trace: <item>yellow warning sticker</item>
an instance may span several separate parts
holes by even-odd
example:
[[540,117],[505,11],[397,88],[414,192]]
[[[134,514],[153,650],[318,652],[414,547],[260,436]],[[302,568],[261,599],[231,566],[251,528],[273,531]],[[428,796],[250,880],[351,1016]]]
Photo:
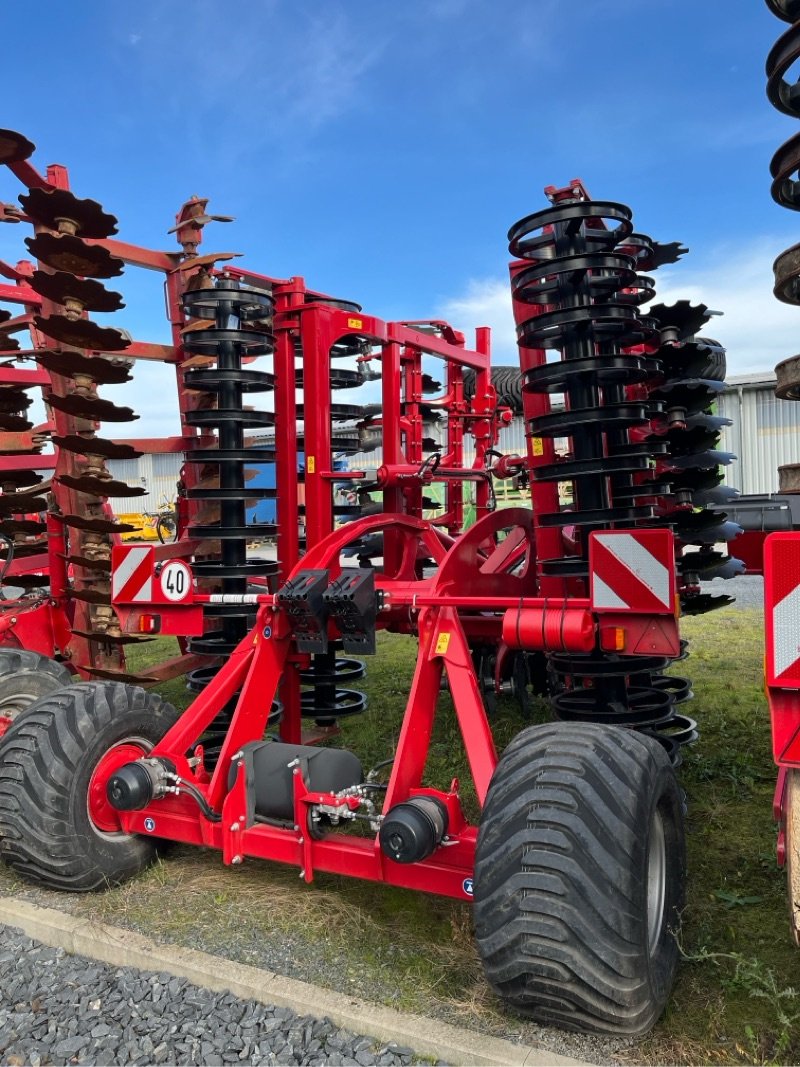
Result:
[[449,646],[451,636],[451,632],[441,632],[438,637],[435,648],[435,653],[439,655],[445,655]]
[[538,458],[544,454],[543,438],[536,437],[531,438],[532,454]]
[[347,321],[348,328],[355,329],[363,329],[363,320],[358,318],[349,318]]
[[307,473],[311,474],[315,473],[315,456],[307,456],[306,467]]

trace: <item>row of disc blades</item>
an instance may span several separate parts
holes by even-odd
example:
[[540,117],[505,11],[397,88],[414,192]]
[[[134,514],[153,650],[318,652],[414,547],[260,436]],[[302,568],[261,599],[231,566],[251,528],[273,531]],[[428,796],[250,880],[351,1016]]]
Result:
[[[63,523],[72,580],[68,595],[77,603],[73,633],[92,641],[91,663],[79,665],[97,676],[130,681],[141,680],[125,671],[121,646],[139,639],[122,634],[110,601],[111,535],[133,532],[136,528],[117,521],[106,504],[109,497],[138,497],[147,491],[112,478],[106,461],[136,458],[140,453],[131,447],[97,435],[98,422],[127,423],[137,418],[131,409],[100,398],[97,387],[129,382],[131,362],[120,355],[131,343],[125,332],[96,323],[89,315],[113,313],[125,307],[120,293],[109,290],[99,281],[122,274],[124,263],[96,242],[117,234],[116,219],[92,199],[81,199],[67,189],[34,186],[20,196],[15,221],[27,221],[35,231],[24,243],[39,265],[21,278],[41,299],[41,308],[26,322],[34,343],[24,350],[9,330],[0,333],[1,352],[13,361],[33,359],[46,371],[52,385],[44,387],[44,399],[51,410],[65,417],[58,420],[65,432],[49,435],[60,454],[52,481],[44,484],[34,465],[50,431],[35,435],[26,414],[31,401],[27,388],[3,383],[0,368],[0,430],[17,435],[15,453],[26,452],[32,457],[30,470],[3,471],[0,455],[0,531],[13,539],[16,558],[46,550],[44,515],[48,511]],[[18,163],[30,155],[34,146],[18,133],[0,130],[0,163]],[[49,585],[48,574],[14,576],[13,584],[29,588]],[[18,447],[25,434],[31,434],[30,449]],[[3,311],[0,332],[11,316]]]

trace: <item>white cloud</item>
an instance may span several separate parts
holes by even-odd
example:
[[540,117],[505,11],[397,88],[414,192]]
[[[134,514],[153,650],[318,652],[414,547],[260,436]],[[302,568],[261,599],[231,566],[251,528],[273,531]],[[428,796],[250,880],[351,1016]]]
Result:
[[708,324],[705,332],[718,338],[728,350],[727,360],[729,373],[738,374],[759,370],[771,370],[778,362],[800,350],[800,309],[781,304],[773,295],[772,263],[785,246],[785,238],[759,237],[742,246],[721,246],[713,250],[702,265],[693,268],[689,259],[656,273],[657,301],[669,304],[680,299],[702,302],[724,315]]
[[509,281],[507,277],[503,279],[493,278],[469,280],[464,294],[443,300],[437,310],[437,316],[445,319],[456,328],[465,332],[468,346],[474,342],[474,327],[489,326],[492,331],[492,359],[495,364],[517,363],[518,359]]
[[[772,262],[785,245],[785,238],[760,237],[742,245],[716,247],[695,267],[688,256],[676,265],[656,271],[657,302],[671,304],[680,299],[704,304],[724,315],[712,320],[704,332],[718,338],[728,350],[728,373],[738,374],[759,370],[771,370],[777,362],[800,351],[800,308],[789,307],[776,300],[773,294]],[[443,299],[437,312],[458,328],[466,331],[469,341],[473,326],[487,325],[492,328],[493,363],[513,363],[518,360],[508,278],[489,277],[469,280],[462,294]]]

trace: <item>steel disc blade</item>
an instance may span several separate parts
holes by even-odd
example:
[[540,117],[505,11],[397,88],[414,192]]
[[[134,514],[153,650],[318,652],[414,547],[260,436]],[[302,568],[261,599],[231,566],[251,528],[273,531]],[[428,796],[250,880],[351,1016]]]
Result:
[[4,413],[0,413],[0,430],[11,432],[23,432],[32,429],[33,423],[21,416],[13,414]]
[[191,257],[184,260],[175,267],[173,271],[184,272],[196,268],[207,266],[215,263],[240,257],[243,253],[234,253],[225,252],[221,253],[209,253],[201,256]]
[[6,389],[0,386],[0,412],[5,413],[13,413],[20,412],[28,408],[33,403],[33,398],[23,392],[15,390],[11,388]]
[[141,528],[103,517],[94,518],[70,514],[57,516],[68,526],[89,532],[102,533],[119,533],[136,532]]
[[68,190],[34,188],[18,197],[26,214],[36,222],[53,230],[57,230],[62,219],[73,223],[84,238],[101,239],[117,234],[117,219],[104,211],[99,203],[90,199],[81,199]]
[[109,478],[107,479],[96,477],[86,474],[76,476],[62,475],[57,477],[56,481],[81,493],[97,496],[128,498],[138,497],[146,495],[148,491],[145,487],[131,487],[127,483]]
[[103,327],[89,319],[71,319],[63,315],[55,315],[45,318],[37,314],[34,318],[34,325],[49,337],[66,344],[95,351],[119,351],[129,346],[130,340],[118,329]]
[[51,273],[36,269],[30,279],[30,285],[36,292],[50,300],[62,305],[68,300],[77,301],[87,310],[106,313],[115,312],[125,307],[120,293],[108,290],[97,281],[79,277],[64,271],[58,271]]
[[77,417],[96,421],[123,422],[136,421],[139,417],[130,408],[117,406],[110,401],[97,397],[75,393],[65,397],[49,394],[45,396],[46,402],[55,408]]
[[93,588],[89,587],[81,589],[72,589],[68,590],[67,595],[71,598],[92,604],[100,604],[105,605],[110,604],[110,585],[103,588]]
[[73,274],[95,278],[109,278],[122,274],[124,262],[111,254],[100,245],[90,245],[79,238],[67,234],[39,233],[34,238],[25,238],[25,243],[32,256],[57,270],[63,270]]
[[14,541],[14,555],[15,559],[27,558],[45,553],[48,547],[47,537],[36,540]]
[[71,634],[99,643],[103,643],[120,645],[145,643],[155,640],[153,638],[140,635],[117,633],[108,634],[101,631],[89,631],[73,629]]
[[35,146],[18,132],[7,129],[0,129],[0,164],[9,164],[24,161],[33,153]]
[[30,535],[34,535],[46,532],[46,524],[35,520],[21,519],[5,519],[0,522],[0,533],[12,536],[19,533]]
[[46,350],[36,354],[37,361],[50,372],[67,377],[82,375],[90,378],[98,384],[104,385],[121,384],[131,380],[130,369],[131,365],[130,361],[118,358],[105,358],[101,356],[85,356],[81,352],[69,350]]
[[675,340],[686,340],[696,335],[714,314],[705,304],[694,305],[688,300],[679,300],[675,304],[668,306],[664,304],[652,305],[647,309],[646,314],[656,319],[660,331],[667,330],[675,334]]
[[110,573],[111,569],[111,560],[95,559],[78,555],[67,556],[59,553],[59,556],[75,566],[88,570],[103,573]]
[[11,485],[18,487],[30,487],[39,485],[45,477],[34,470],[0,470],[0,485],[6,486]]
[[3,580],[2,585],[30,590],[42,588],[49,586],[50,580],[49,575],[23,574],[18,574]]
[[51,440],[58,447],[85,456],[99,456],[105,459],[132,459],[140,457],[143,453],[128,445],[96,437],[85,437],[75,434],[65,436],[53,435]]
[[0,515],[35,513],[45,511],[47,507],[47,500],[43,497],[31,497],[16,493],[11,494],[0,494]]

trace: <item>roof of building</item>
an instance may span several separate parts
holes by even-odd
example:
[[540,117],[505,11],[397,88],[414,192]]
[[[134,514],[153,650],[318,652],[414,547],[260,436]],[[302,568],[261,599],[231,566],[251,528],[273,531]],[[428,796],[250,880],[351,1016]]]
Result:
[[733,387],[774,388],[776,383],[776,377],[774,371],[764,370],[766,371],[757,371],[742,375],[734,375],[726,377],[725,382],[728,387]]

